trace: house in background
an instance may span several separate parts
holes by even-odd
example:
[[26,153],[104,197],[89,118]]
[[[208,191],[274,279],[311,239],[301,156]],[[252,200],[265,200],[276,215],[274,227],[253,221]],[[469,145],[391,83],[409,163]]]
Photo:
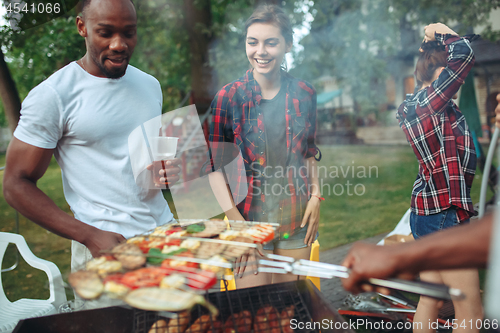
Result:
[[489,140],[491,136],[494,124],[495,112],[495,108],[497,104],[496,97],[500,90],[500,44],[494,43],[484,40],[473,41],[472,45],[476,58],[476,62],[474,68],[474,83],[480,119],[483,131],[483,140]]
[[321,144],[343,144],[360,143],[360,141],[356,136],[356,119],[354,113],[354,102],[351,96],[349,87],[341,87],[335,78],[331,76],[325,75],[315,81],[315,86],[317,90],[317,141]]
[[[406,48],[402,49],[398,55],[388,61],[388,76],[385,83],[386,103],[379,106],[378,118],[373,114],[360,117],[355,117],[356,102],[352,99],[349,87],[339,85],[335,78],[331,76],[323,76],[314,82],[318,93],[318,142],[323,143],[355,143],[359,142],[372,143],[389,143],[406,144],[406,140],[399,127],[395,116],[397,107],[403,102],[407,94],[413,93],[415,88],[414,70],[418,54],[418,47],[421,41],[415,34],[410,32],[407,39],[411,39]],[[500,44],[482,40],[477,40],[471,43],[477,59],[473,70],[474,80],[474,87],[482,133],[477,133],[481,142],[489,141],[494,123],[496,100],[496,96],[500,91]],[[500,8],[491,11],[489,20],[492,24],[493,30],[500,31]],[[475,26],[474,32],[480,34],[484,28]],[[460,90],[459,97],[455,103],[460,104]]]

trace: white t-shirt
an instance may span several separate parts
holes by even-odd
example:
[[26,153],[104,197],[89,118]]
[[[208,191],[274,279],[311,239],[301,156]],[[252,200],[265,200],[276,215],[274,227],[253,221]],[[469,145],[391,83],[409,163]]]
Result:
[[89,74],[76,63],[72,62],[51,76],[32,90],[23,102],[20,121],[14,135],[18,139],[33,146],[54,150],[54,155],[62,171],[63,186],[66,199],[77,219],[100,229],[119,233],[127,238],[170,221],[173,216],[160,190],[147,190],[137,186],[133,176],[128,147],[128,136],[132,131],[143,123],[161,115],[162,95],[159,83],[155,78],[129,65],[125,75],[118,79],[99,78]]

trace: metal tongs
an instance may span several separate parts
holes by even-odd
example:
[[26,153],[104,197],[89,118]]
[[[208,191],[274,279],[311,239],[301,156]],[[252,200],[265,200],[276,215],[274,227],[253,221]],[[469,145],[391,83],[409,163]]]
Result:
[[[301,259],[297,260],[293,258],[274,254],[267,254],[265,258],[258,261],[259,265],[258,270],[260,272],[302,275],[329,279],[334,277],[345,278],[349,278],[350,270],[346,267],[339,265],[325,263]],[[456,300],[465,298],[465,295],[459,289],[453,288],[443,284],[438,284],[420,281],[412,281],[394,278],[386,279],[371,278],[366,282],[374,286],[381,287],[408,292],[438,299],[449,300]]]

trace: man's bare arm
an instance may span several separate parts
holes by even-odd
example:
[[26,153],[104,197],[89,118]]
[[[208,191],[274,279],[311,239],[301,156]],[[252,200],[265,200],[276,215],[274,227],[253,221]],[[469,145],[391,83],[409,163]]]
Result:
[[123,236],[115,233],[103,231],[88,225],[72,217],[64,212],[42,191],[37,186],[37,182],[43,175],[47,169],[53,154],[53,150],[39,148],[20,141],[14,137],[8,148],[6,158],[6,166],[4,174],[3,187],[4,197],[9,204],[27,218],[48,230],[60,236],[77,241],[87,246],[94,256],[99,255],[100,251],[111,247],[124,240]]
[[354,292],[359,292],[363,283],[370,277],[383,278],[394,277],[399,275],[414,274],[422,271],[460,268],[485,267],[488,260],[494,214],[490,214],[479,221],[469,224],[434,233],[428,236],[423,237],[417,241],[395,245],[379,246],[361,243],[356,243],[352,248],[344,260],[343,265],[351,269],[350,277],[342,280],[345,289]]

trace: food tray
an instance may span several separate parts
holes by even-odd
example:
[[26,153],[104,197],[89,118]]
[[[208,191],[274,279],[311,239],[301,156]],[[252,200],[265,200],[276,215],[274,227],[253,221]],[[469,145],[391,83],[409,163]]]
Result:
[[[80,270],[69,275],[68,280],[79,296],[85,299],[95,299],[104,294],[109,297],[122,299],[130,305],[148,310],[149,304],[162,302],[146,302],[146,298],[157,297],[178,299],[191,298],[201,300],[196,294],[201,294],[216,284],[219,278],[232,277],[230,270],[234,267],[234,260],[263,243],[274,239],[277,225],[269,223],[211,220],[181,220],[176,223],[164,225],[132,238],[108,251],[101,257],[92,259]],[[169,305],[165,310],[173,311],[182,310],[182,305],[177,308]],[[158,289],[175,289],[170,292]],[[142,302],[135,302],[140,297]],[[187,297],[183,292],[190,293]]]

